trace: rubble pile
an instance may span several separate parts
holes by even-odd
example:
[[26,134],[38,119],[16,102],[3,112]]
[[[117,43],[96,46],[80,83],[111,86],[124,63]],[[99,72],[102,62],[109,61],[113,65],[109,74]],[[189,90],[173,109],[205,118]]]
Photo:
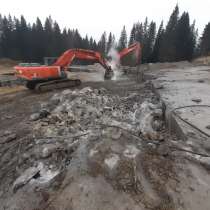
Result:
[[[95,89],[87,87],[80,90],[64,90],[63,92],[54,94],[47,103],[41,104],[39,111],[31,115],[30,119],[33,126],[33,139],[28,147],[26,151],[22,151],[19,158],[18,173],[13,183],[12,188],[13,193],[17,196],[27,191],[36,201],[37,207],[43,198],[33,194],[34,191],[38,192],[53,189],[57,186],[62,187],[62,183],[69,183],[68,179],[72,176],[76,179],[84,176],[88,179],[96,176],[103,176],[106,180],[110,182],[114,189],[122,190],[126,192],[137,193],[143,193],[142,188],[145,188],[145,182],[139,179],[145,180],[144,174],[140,175],[142,161],[145,157],[145,152],[142,146],[142,140],[147,145],[151,144],[146,140],[161,140],[161,132],[163,129],[163,116],[162,105],[152,92],[147,93],[146,100],[142,101],[142,95],[137,92],[124,96],[110,94],[105,88]],[[154,196],[152,207],[156,206],[156,192]],[[145,201],[146,205],[149,202]],[[11,202],[10,206],[14,205]],[[151,200],[149,196],[147,199]],[[72,191],[70,186],[69,190]]]
[[[72,153],[77,149],[79,145],[94,139],[109,139],[116,140],[121,138],[123,133],[126,132],[138,137],[155,140],[159,140],[161,128],[163,127],[162,115],[163,115],[160,103],[156,101],[154,105],[154,97],[152,94],[148,96],[150,100],[143,103],[138,99],[139,95],[136,93],[123,97],[116,95],[110,95],[105,88],[98,89],[94,89],[87,87],[80,90],[64,90],[62,93],[53,95],[49,102],[42,104],[39,112],[32,114],[30,120],[34,121],[34,130],[33,135],[34,143],[27,151],[23,153],[20,159],[20,163],[22,172],[13,185],[15,191],[21,186],[29,182],[37,183],[41,184],[43,179],[49,181],[58,175],[69,165],[72,157]],[[114,154],[110,153],[110,157],[105,160],[105,168],[109,167],[109,162],[114,167],[114,162],[118,162],[119,157]],[[51,174],[50,179],[44,177],[43,171],[47,174]],[[89,157],[94,156],[94,150],[90,150]],[[129,157],[129,152],[121,150],[121,153],[126,153]],[[131,147],[125,144],[124,148]],[[109,153],[108,149],[105,153]]]
[[154,105],[153,95],[148,95],[148,100],[143,103],[139,100],[139,104],[137,100],[139,94],[135,93],[125,97],[120,97],[117,95],[109,95],[106,89],[92,89],[88,87],[81,90],[66,90],[59,94],[55,94],[47,104],[42,104],[42,107],[39,113],[36,113],[31,116],[32,120],[39,120],[34,129],[37,136],[46,137],[55,137],[81,135],[87,133],[92,134],[103,126],[117,126],[128,131],[133,132],[137,135],[141,134],[146,138],[155,140],[160,138],[158,133],[161,129],[163,125],[163,117],[162,104],[156,101]]

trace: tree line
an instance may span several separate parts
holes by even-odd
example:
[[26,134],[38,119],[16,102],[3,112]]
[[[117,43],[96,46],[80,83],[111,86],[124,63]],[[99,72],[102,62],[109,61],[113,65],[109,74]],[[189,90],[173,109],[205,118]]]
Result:
[[[88,35],[82,37],[77,29],[69,29],[65,28],[61,30],[59,24],[50,17],[47,17],[43,24],[39,18],[36,19],[35,23],[28,23],[22,15],[19,19],[10,15],[8,17],[0,15],[0,58],[9,58],[26,62],[42,62],[44,57],[57,57],[63,52],[68,49],[75,48],[89,49],[99,51],[106,57],[112,47],[118,50],[120,50],[137,41],[141,43],[142,47],[142,63],[155,62],[166,62],[186,60],[190,60],[197,56],[204,55],[210,55],[210,21],[206,26],[200,38],[198,35],[198,31],[195,27],[195,21],[191,23],[188,12],[183,12],[180,16],[178,4],[176,5],[166,25],[162,21],[158,29],[156,23],[145,18],[143,22],[134,23],[128,38],[128,35],[124,25],[118,41],[112,33],[107,34],[105,31],[101,36],[100,40],[96,41],[93,37],[88,37]],[[123,63],[126,65],[132,65],[134,57],[133,59],[132,53],[123,59]]]

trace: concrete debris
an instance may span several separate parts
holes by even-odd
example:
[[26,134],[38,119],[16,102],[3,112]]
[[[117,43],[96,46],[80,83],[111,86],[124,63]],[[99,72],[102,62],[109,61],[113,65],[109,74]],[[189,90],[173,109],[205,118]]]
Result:
[[54,170],[54,171],[49,169],[42,163],[40,161],[37,167],[31,167],[27,169],[17,178],[13,184],[13,192],[15,193],[19,189],[25,185],[29,183],[31,185],[39,185],[48,183],[53,179],[60,173],[58,170]]
[[[95,89],[88,87],[79,90],[73,90],[69,89],[55,94],[46,102],[41,104],[40,109],[30,116],[32,126],[32,138],[24,140],[30,143],[24,151],[23,143],[19,145],[21,151],[15,168],[16,173],[15,175],[16,179],[13,183],[12,191],[15,192],[14,196],[29,191],[34,199],[39,199],[38,195],[44,191],[53,195],[54,188],[64,190],[67,182],[67,188],[71,187],[70,183],[75,184],[77,179],[83,176],[86,178],[100,176],[104,178],[114,189],[118,189],[125,192],[129,191],[135,193],[139,191],[139,177],[136,173],[141,162],[141,156],[144,150],[142,140],[143,142],[142,134],[145,138],[158,139],[163,125],[162,117],[163,113],[161,104],[157,102],[152,92],[147,93],[148,100],[142,103],[141,97],[137,90],[135,93],[122,96],[110,94],[107,90],[103,88]],[[14,135],[11,131],[6,134],[6,136]],[[5,162],[11,157],[4,157]]]
[[35,121],[39,119],[40,119],[40,114],[38,113],[33,113],[30,117],[31,122],[32,121]]
[[51,153],[57,152],[55,151],[59,149],[59,145],[53,144],[45,144],[47,145],[43,145],[42,148],[41,154],[41,158],[47,158],[51,155],[53,154]]
[[[94,89],[87,87],[81,90],[64,90],[59,96],[59,100],[57,95],[53,95],[53,100],[56,100],[54,107],[46,117],[47,118],[43,119],[36,125],[35,130],[40,131],[45,136],[49,136],[66,135],[70,133],[75,134],[79,131],[88,131],[92,127],[101,126],[101,124],[116,126],[120,126],[126,129],[135,131],[135,126],[131,125],[132,121],[132,113],[130,110],[126,110],[123,102],[124,98],[120,99],[119,97],[115,96],[110,96],[107,94],[105,89]],[[119,130],[112,133],[112,138],[116,139],[120,137],[121,134]],[[51,105],[45,105],[45,107],[49,107]],[[136,95],[132,96],[135,97]]]
[[46,109],[41,109],[39,113],[35,113],[30,116],[30,120],[32,121],[36,121],[40,119],[45,118],[49,115],[49,111]]
[[140,150],[135,147],[137,146],[131,145],[127,145],[125,151],[123,153],[125,157],[130,159],[134,159],[140,154]]
[[158,131],[161,129],[163,122],[163,110],[162,105],[161,103],[157,104],[153,104],[147,101],[144,101],[146,102],[142,103],[140,109],[137,109],[134,114],[134,118],[139,124],[139,126],[138,127],[143,136],[148,139],[155,140],[159,140],[161,137]]
[[114,177],[112,176],[116,175],[117,171],[117,169],[120,159],[118,155],[116,154],[111,154],[104,160],[105,168],[107,171],[110,177]]
[[41,168],[35,167],[31,167],[27,169],[26,169],[15,181],[13,185],[13,192],[15,192],[21,187],[28,183],[35,175],[39,173],[40,169]]
[[[122,97],[110,95],[108,93],[104,88],[98,89],[94,89],[87,87],[80,90],[64,90],[60,95],[56,94],[51,98],[49,103],[42,106],[40,114],[44,110],[45,115],[40,117],[41,120],[35,125],[34,129],[37,136],[53,137],[60,136],[72,135],[76,135],[80,132],[90,132],[91,136],[95,132],[92,128],[96,129],[102,128],[102,133],[111,139],[116,140],[121,138],[123,130],[129,132],[133,133],[136,135],[142,134],[145,138],[154,139],[160,139],[161,137],[160,132],[163,127],[163,108],[161,103],[157,103],[154,96],[151,96],[151,100],[146,101],[143,103],[133,102],[139,97],[137,93],[133,93],[127,96]],[[56,103],[51,103],[52,100]]]

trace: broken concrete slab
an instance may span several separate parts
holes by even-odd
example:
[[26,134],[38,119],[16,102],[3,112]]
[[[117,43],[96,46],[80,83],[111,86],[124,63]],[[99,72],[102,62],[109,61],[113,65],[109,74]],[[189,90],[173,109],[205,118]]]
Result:
[[[170,130],[179,130],[178,134],[180,138],[187,138],[188,131],[181,124],[186,124],[186,122],[181,122],[181,118],[188,122],[194,126],[194,128],[198,128],[196,132],[200,134],[199,130],[204,131],[207,135],[200,133],[209,138],[210,134],[209,130],[206,128],[210,123],[209,121],[210,117],[208,117],[210,108],[208,106],[210,103],[210,97],[209,93],[210,91],[210,87],[208,83],[207,79],[205,79],[209,77],[209,66],[197,66],[195,67],[187,67],[183,69],[176,68],[153,71],[147,72],[158,77],[158,79],[152,81],[153,85],[156,92],[161,98],[165,104],[166,108],[166,117]],[[164,85],[165,89],[157,89],[154,87]],[[197,80],[203,80],[207,81],[207,82],[203,83],[198,83]],[[180,129],[173,127],[177,125],[182,127],[184,129]],[[176,117],[173,113],[174,110],[178,112]],[[173,120],[173,125],[171,124]]]
[[40,172],[40,168],[36,167],[31,167],[27,169],[15,180],[15,182],[13,184],[13,191],[15,192],[21,187],[28,183],[36,174]]
[[161,105],[161,103],[157,104],[153,104],[149,102],[145,101],[146,102],[142,103],[140,108],[136,110],[134,114],[134,118],[139,124],[138,128],[144,137],[153,140],[157,140],[161,139],[160,133],[156,131],[160,129],[160,125],[162,125],[163,115],[163,108]]

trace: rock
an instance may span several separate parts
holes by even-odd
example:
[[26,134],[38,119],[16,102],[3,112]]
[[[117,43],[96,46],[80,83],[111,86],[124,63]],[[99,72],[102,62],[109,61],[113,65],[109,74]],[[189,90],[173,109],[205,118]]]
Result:
[[191,100],[194,102],[199,103],[203,101],[199,98],[192,98]]
[[91,149],[89,153],[89,157],[91,158],[95,156],[97,154],[98,154],[99,151],[95,149]]
[[210,125],[207,125],[206,128],[209,129],[210,129]]
[[51,153],[54,153],[60,148],[58,147],[62,145],[52,144],[45,144],[47,145],[43,145],[42,148],[41,155],[40,153],[41,158],[47,158],[53,154]]
[[154,140],[159,140],[160,136],[156,129],[153,128],[153,126],[156,128],[160,126],[155,127],[156,122],[153,122],[158,119],[158,124],[162,121],[163,113],[162,109],[162,105],[160,103],[158,104],[153,104],[147,101],[146,101],[142,103],[140,108],[136,109],[134,113],[134,118],[133,120],[138,123],[138,128],[143,136],[146,138]]
[[129,159],[134,159],[140,154],[140,150],[135,147],[137,146],[133,145],[127,145],[126,148],[123,153],[124,156]]
[[98,94],[106,94],[107,92],[108,91],[104,88],[100,88],[99,90],[98,88]]
[[81,94],[87,94],[93,92],[93,89],[89,87],[86,87],[82,89],[78,92]]
[[40,169],[37,167],[31,167],[27,169],[22,173],[22,175],[17,178],[13,184],[13,192],[15,192],[21,187],[28,183],[38,172],[39,174]]
[[68,89],[64,90],[63,90],[61,94],[64,95],[68,95],[72,93],[72,90]]
[[163,121],[159,120],[155,120],[152,122],[152,126],[155,131],[161,131],[163,127]]
[[31,121],[35,121],[40,119],[40,113],[35,113],[31,115],[30,118]]
[[157,150],[159,155],[167,157],[165,156],[168,156],[171,152],[169,146],[165,144],[161,144],[158,148]]
[[45,118],[50,114],[49,110],[45,109],[42,109],[40,112],[40,118]]

